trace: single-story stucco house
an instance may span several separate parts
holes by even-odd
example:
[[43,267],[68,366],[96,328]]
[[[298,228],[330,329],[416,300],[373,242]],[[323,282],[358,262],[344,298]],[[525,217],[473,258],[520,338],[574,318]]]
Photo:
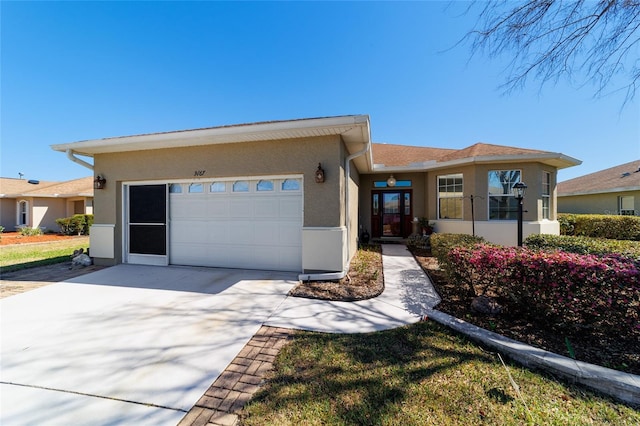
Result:
[[31,180],[8,178],[0,178],[0,225],[8,232],[24,227],[40,228],[44,230],[57,232],[59,228],[55,219],[73,216],[75,214],[93,214],[93,176],[61,182]]
[[558,212],[564,213],[589,214],[640,215],[640,160],[635,160],[630,162],[558,183]]
[[[95,176],[105,180],[103,189],[95,190],[96,215],[91,234],[91,252],[97,264],[137,263],[165,265],[169,264],[298,271],[308,276],[337,277],[347,270],[362,231],[368,231],[373,238],[400,239],[411,234],[414,218],[425,217],[435,223],[436,232],[475,233],[500,244],[516,244],[516,202],[511,189],[516,182],[525,181],[528,186],[524,202],[524,233],[560,233],[556,215],[556,170],[581,163],[565,154],[479,143],[460,150],[372,143],[369,116],[357,115],[246,124],[82,141],[51,146],[55,150],[66,153],[70,159],[93,169]],[[93,158],[93,163],[80,159],[77,155]]]

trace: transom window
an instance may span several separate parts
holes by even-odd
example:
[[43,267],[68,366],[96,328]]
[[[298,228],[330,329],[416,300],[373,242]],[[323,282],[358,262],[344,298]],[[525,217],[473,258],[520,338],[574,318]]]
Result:
[[225,182],[212,182],[210,186],[210,192],[213,193],[217,193],[226,192],[226,186]]
[[[396,182],[394,186],[394,188],[400,188],[411,187],[412,185],[412,181],[410,180],[396,180]],[[386,181],[374,181],[374,188],[388,188],[389,186]]]
[[438,219],[462,219],[463,217],[462,209],[463,195],[463,174],[454,174],[438,176]]
[[273,191],[274,189],[274,185],[272,180],[261,180],[257,182],[256,187],[257,191],[261,192],[262,191]]
[[248,181],[235,181],[233,184],[233,192],[248,192],[249,190],[249,185]]
[[489,220],[517,220],[517,200],[513,194],[512,189],[514,184],[521,181],[521,170],[494,170],[488,172],[489,214]]
[[542,219],[550,219],[550,212],[551,190],[551,174],[548,172],[543,172],[542,183]]
[[189,185],[188,193],[203,193],[204,191],[204,187],[202,183],[193,183]]

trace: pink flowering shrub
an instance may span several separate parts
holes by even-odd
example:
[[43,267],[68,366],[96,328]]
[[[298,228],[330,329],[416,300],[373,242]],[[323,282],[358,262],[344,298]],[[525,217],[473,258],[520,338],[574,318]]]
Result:
[[499,247],[479,244],[472,247],[457,247],[449,250],[444,268],[450,279],[468,286],[477,295],[491,291],[505,302],[518,304],[522,311],[526,312],[530,320],[552,327],[588,327],[604,333],[640,334],[640,260],[611,254],[602,256],[576,254],[559,251],[549,252],[507,247]]

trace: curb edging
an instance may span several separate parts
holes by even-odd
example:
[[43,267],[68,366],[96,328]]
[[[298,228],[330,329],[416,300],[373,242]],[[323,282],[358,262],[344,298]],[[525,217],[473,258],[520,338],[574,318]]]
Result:
[[640,376],[579,361],[522,343],[474,325],[435,309],[428,309],[425,319],[431,319],[454,330],[463,334],[475,341],[497,350],[506,355],[513,360],[527,367],[543,369],[553,373],[629,404],[640,407]]

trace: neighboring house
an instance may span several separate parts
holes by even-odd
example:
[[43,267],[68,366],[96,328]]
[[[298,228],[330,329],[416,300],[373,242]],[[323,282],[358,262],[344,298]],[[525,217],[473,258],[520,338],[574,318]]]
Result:
[[640,160],[635,160],[628,163],[565,181],[558,184],[558,212],[565,213],[588,214],[640,215]]
[[[169,264],[298,271],[327,278],[343,275],[357,247],[359,235],[366,230],[376,238],[396,240],[411,234],[414,217],[427,217],[436,224],[437,232],[475,233],[498,243],[515,244],[517,203],[510,189],[516,182],[525,181],[528,187],[524,202],[524,233],[560,233],[556,215],[556,169],[578,165],[579,161],[559,153],[484,144],[477,144],[462,150],[379,144],[371,144],[369,116],[359,115],[248,124],[83,141],[51,146],[71,159],[94,169],[95,175],[105,179],[104,189],[94,191],[99,207],[91,233],[91,252],[98,264],[135,263],[165,265]],[[93,157],[93,166],[76,155]],[[471,195],[475,203],[472,217]]]
[[60,231],[55,219],[67,217],[77,214],[93,214],[93,176],[63,182],[57,182],[29,180],[8,178],[0,178],[0,225],[4,227],[6,232],[14,231],[22,227],[41,228],[46,231]]

